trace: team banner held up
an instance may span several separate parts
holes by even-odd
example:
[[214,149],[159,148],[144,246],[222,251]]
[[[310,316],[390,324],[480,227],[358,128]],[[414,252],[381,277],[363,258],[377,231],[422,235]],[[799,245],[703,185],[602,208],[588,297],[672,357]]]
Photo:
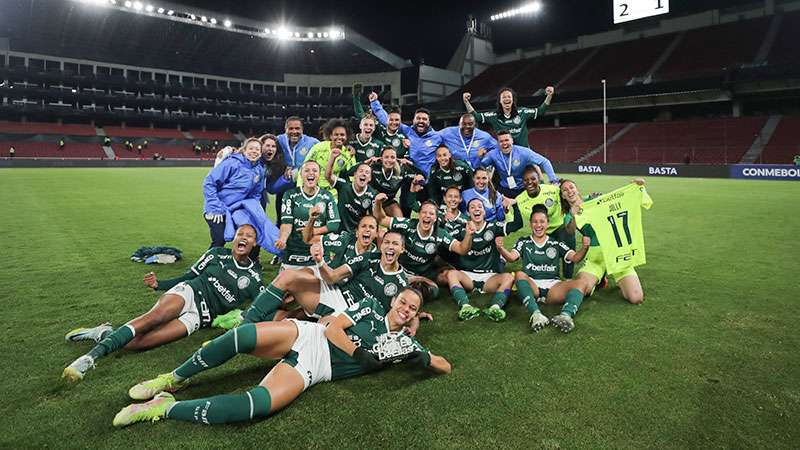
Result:
[[644,187],[632,183],[623,187],[584,203],[575,218],[576,224],[579,228],[588,223],[592,226],[598,238],[608,273],[618,273],[628,268],[646,264],[645,248],[641,220],[641,208],[649,209],[652,205],[652,200]]

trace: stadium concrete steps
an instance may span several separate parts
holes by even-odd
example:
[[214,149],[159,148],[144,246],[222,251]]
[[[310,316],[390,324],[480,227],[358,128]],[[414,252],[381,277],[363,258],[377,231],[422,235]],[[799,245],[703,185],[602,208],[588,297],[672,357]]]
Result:
[[[557,88],[563,85],[573,76],[585,67],[599,51],[600,51],[601,47],[595,47],[586,57],[572,69],[567,73],[559,80],[555,86]],[[541,95],[543,93],[543,89],[542,92],[537,92],[536,96],[537,95]]]
[[756,65],[762,64],[767,62],[768,55],[769,55],[775,41],[780,30],[783,18],[783,14],[775,14],[771,20],[771,22],[764,39],[753,62]]
[[102,148],[105,154],[107,159],[111,160],[115,160],[116,159],[116,155],[113,149],[109,146],[102,146]]
[[756,136],[748,151],[743,155],[739,163],[748,164],[755,163],[760,157],[765,147],[766,147],[780,123],[782,118],[780,115],[771,115],[767,120],[761,130]]
[[673,40],[659,57],[653,64],[653,65],[644,76],[643,84],[648,84],[652,82],[653,76],[657,73],[672,54],[684,38],[686,34],[686,31],[682,31],[677,34]]
[[[609,144],[614,142],[622,137],[637,125],[637,123],[629,123],[613,135],[609,137],[607,143]],[[589,159],[595,155],[603,151],[603,144],[601,144],[587,153],[575,160],[576,163],[580,163],[585,161]]]

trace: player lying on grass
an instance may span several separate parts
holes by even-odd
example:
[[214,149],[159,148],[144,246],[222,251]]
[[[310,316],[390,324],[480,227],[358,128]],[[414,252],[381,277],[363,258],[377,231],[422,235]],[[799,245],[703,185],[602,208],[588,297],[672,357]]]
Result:
[[[435,262],[439,250],[447,250],[460,255],[466,254],[471,247],[472,228],[466,231],[460,239],[455,239],[444,229],[437,226],[438,218],[438,209],[435,203],[428,201],[421,203],[417,219],[386,217],[383,212],[382,204],[387,197],[383,194],[379,194],[376,198],[374,213],[380,224],[390,231],[402,234],[406,244],[406,252],[400,256],[400,264],[407,275],[416,281],[420,281],[428,285],[432,290],[434,298],[438,296],[437,280],[439,276]],[[439,282],[445,282],[442,277]]]
[[[292,320],[243,325],[211,341],[173,371],[136,385],[129,390],[129,395],[135,400],[155,399],[142,404],[133,404],[121,410],[113,419],[114,426],[125,426],[138,422],[168,419],[207,424],[218,424],[260,419],[287,406],[309,387],[322,382],[333,381],[372,372],[394,362],[405,361],[438,374],[450,374],[451,366],[445,358],[432,354],[413,337],[404,332],[404,328],[417,314],[422,305],[422,297],[418,290],[406,287],[394,297],[388,310],[377,300],[368,297],[344,311],[325,318],[319,324]],[[190,378],[205,370],[219,366],[241,352],[265,359],[280,359],[258,386],[244,393],[223,395],[179,402],[170,394],[186,386]]]
[[312,245],[312,256],[317,264],[312,267],[298,270],[282,271],[266,288],[265,292],[257,297],[251,306],[243,315],[243,323],[254,323],[271,320],[280,306],[288,299],[294,299],[303,309],[308,317],[320,317],[344,310],[367,296],[375,298],[387,307],[392,297],[401,289],[408,285],[408,281],[397,260],[404,251],[404,243],[400,233],[387,233],[381,243],[381,254],[362,254],[349,259],[342,265],[335,268],[328,266],[323,257],[322,248],[319,244]]
[[503,309],[510,294],[514,279],[514,275],[510,273],[497,273],[500,262],[500,255],[495,240],[521,229],[523,225],[521,214],[514,200],[510,200],[515,215],[513,222],[508,223],[501,221],[487,221],[485,217],[484,201],[478,198],[474,198],[467,204],[469,220],[465,228],[460,231],[457,237],[462,239],[470,229],[474,229],[471,248],[466,254],[457,258],[454,269],[448,270],[444,273],[452,295],[459,307],[458,316],[459,320],[468,320],[480,316],[480,309],[469,304],[467,292],[477,289],[487,293],[494,293],[491,306],[483,311],[493,321],[503,321],[507,315]]
[[255,298],[264,290],[261,277],[261,266],[248,257],[256,242],[256,231],[251,225],[242,225],[236,232],[232,249],[217,247],[210,249],[182,276],[169,280],[159,281],[153,272],[144,275],[144,284],[156,290],[166,290],[151,310],[115,330],[107,323],[93,328],[78,328],[67,333],[66,340],[75,342],[89,340],[98,343],[89,352],[77,359],[64,369],[63,377],[73,382],[81,380],[89,369],[94,367],[98,359],[123,348],[130,350],[145,350],[171,342],[189,335],[201,327],[209,327],[217,315],[225,313],[241,305],[247,300]]
[[[582,235],[590,237],[591,241],[584,266],[579,270],[576,278],[585,295],[591,295],[598,283],[606,284],[606,267],[597,234],[591,225],[587,224],[580,229]],[[587,201],[591,198],[581,196],[577,186],[573,180],[562,180],[561,187],[561,202],[565,215],[564,221],[567,232],[574,233],[576,229],[576,223],[573,216],[580,210],[583,201]],[[630,267],[622,272],[609,274],[615,281],[619,287],[623,297],[631,304],[641,304],[643,300],[643,291],[639,277],[634,268]],[[645,185],[644,179],[638,178],[632,181],[641,186]]]
[[[565,333],[575,328],[573,319],[584,298],[584,293],[579,282],[574,280],[560,280],[559,275],[562,262],[579,263],[589,250],[590,238],[585,236],[583,240],[583,246],[580,251],[571,250],[566,244],[551,237],[546,234],[549,225],[548,216],[548,209],[545,205],[539,204],[534,206],[530,217],[531,235],[519,239],[512,250],[507,250],[501,245],[496,246],[506,261],[513,262],[522,259],[522,270],[515,273],[515,282],[520,296],[530,315],[529,324],[536,333],[551,322]],[[564,303],[561,313],[550,320],[539,311],[537,300],[546,303]]]

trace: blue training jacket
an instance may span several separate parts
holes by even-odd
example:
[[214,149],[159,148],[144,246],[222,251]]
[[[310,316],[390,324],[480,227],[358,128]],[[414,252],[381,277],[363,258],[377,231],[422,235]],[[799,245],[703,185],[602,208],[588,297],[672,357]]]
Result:
[[450,151],[453,158],[467,161],[474,170],[481,165],[481,157],[478,156],[478,149],[485,148],[489,153],[493,150],[498,149],[497,142],[491,134],[479,129],[474,129],[473,134],[471,138],[464,138],[461,134],[459,127],[454,126],[441,129],[439,133],[443,140],[444,145],[446,145]]
[[496,199],[493,205],[489,199],[489,192],[488,188],[480,191],[475,188],[471,188],[462,192],[462,202],[461,207],[462,211],[467,212],[467,206],[472,199],[479,198],[481,199],[484,205],[485,213],[485,219],[487,222],[492,221],[496,221],[505,222],[505,211],[502,202],[503,197],[500,193],[496,193]]
[[255,165],[247,160],[245,156],[239,153],[233,153],[209,172],[203,183],[204,203],[204,213],[227,214],[229,205],[248,199],[260,200],[265,181],[264,180],[265,169],[260,159]]
[[[431,168],[435,162],[435,156],[436,150],[443,142],[441,135],[435,130],[430,127],[425,134],[420,135],[416,132],[415,128],[401,123],[400,130],[406,135],[410,142],[409,156],[414,165],[427,176],[430,172]],[[380,101],[376,100],[370,103],[371,108],[380,123],[384,126],[388,126],[388,114],[383,108]]]
[[540,166],[547,175],[551,183],[557,182],[558,178],[555,174],[551,162],[545,157],[537,153],[526,147],[514,145],[513,144],[510,155],[504,155],[499,148],[487,154],[481,162],[481,165],[487,168],[491,166],[495,168],[500,177],[500,186],[504,188],[509,188],[507,178],[509,175],[509,160],[510,162],[510,173],[514,178],[517,190],[524,188],[522,177],[526,166],[535,165]]
[[288,137],[285,133],[277,136],[278,144],[283,152],[288,166],[298,169],[302,166],[308,154],[313,146],[319,142],[319,140],[313,137],[302,134],[297,144],[293,148],[289,143]]

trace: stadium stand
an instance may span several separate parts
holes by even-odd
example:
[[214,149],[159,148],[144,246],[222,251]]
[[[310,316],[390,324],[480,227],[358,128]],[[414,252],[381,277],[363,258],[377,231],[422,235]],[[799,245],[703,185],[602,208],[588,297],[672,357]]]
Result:
[[[603,130],[602,125],[583,125],[574,126],[547,128],[535,128],[529,132],[529,141],[534,150],[546,156],[553,162],[561,162],[566,163],[574,161],[603,143]],[[623,124],[609,124],[607,133],[611,136],[623,128]]]
[[751,64],[754,60],[757,52],[764,38],[769,22],[768,18],[755,19],[688,31],[684,37],[657,73],[657,77],[664,80],[683,78],[693,78],[720,74],[724,69],[734,68],[744,64]]
[[[766,117],[733,118],[682,120],[663,122],[639,123],[614,143],[608,145],[607,157],[609,163],[683,163],[688,161],[694,164],[736,164],[749,148],[766,122]],[[591,157],[588,162],[601,163],[604,156],[600,153]]]
[[103,128],[107,136],[115,137],[148,138],[181,139],[185,139],[185,136],[179,130],[158,129],[154,128],[118,127],[108,126]]
[[67,142],[63,150],[58,149],[56,142],[28,141],[10,141],[0,140],[3,156],[7,155],[8,150],[12,145],[16,151],[16,157],[21,158],[65,158],[100,159],[105,156],[103,150],[99,144],[73,142]]
[[96,132],[95,128],[89,125],[67,124],[41,123],[32,122],[24,123],[4,121],[0,121],[0,134],[31,134],[58,135],[65,136],[69,135],[74,136],[95,136]]
[[758,162],[769,164],[791,164],[794,156],[800,154],[800,138],[798,138],[798,130],[800,130],[800,116],[784,116],[764,149]]
[[795,62],[800,61],[800,39],[798,39],[798,30],[800,30],[800,12],[786,13],[782,17],[780,28],[770,51],[768,58],[770,64],[777,64]]
[[228,132],[224,131],[211,131],[193,130],[188,131],[194,138],[199,139],[212,140],[225,141],[236,140],[235,136]]

